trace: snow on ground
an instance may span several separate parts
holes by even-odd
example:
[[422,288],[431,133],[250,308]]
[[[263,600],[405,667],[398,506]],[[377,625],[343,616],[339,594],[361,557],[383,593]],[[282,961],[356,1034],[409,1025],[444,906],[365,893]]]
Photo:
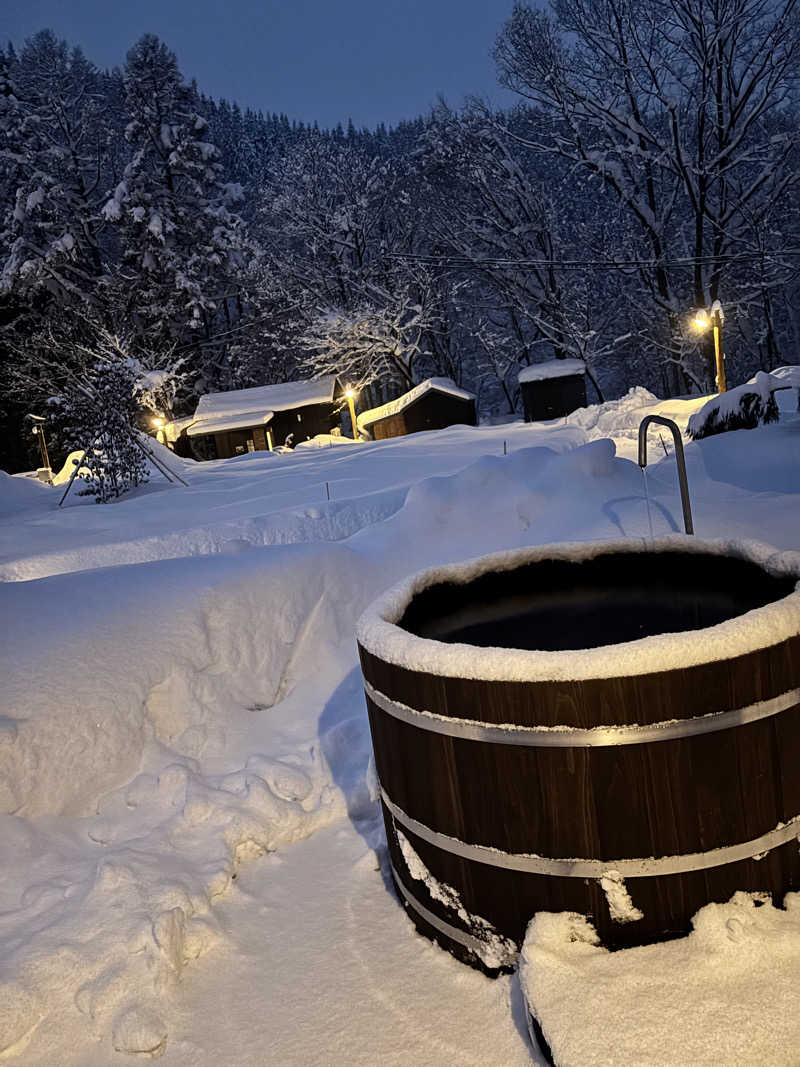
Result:
[[482,455],[503,453],[504,439],[512,451],[547,439],[548,447],[564,449],[583,442],[582,431],[564,427],[555,433],[518,422],[505,427],[468,429],[460,426],[439,432],[434,449],[427,434],[413,435],[398,449],[390,442],[298,450],[284,455],[258,451],[228,460],[197,463],[168,454],[168,461],[190,483],[188,488],[171,485],[156,471],[145,487],[104,507],[71,493],[62,509],[57,506],[64,489],[28,485],[28,480],[14,479],[13,486],[23,485],[31,499],[41,500],[37,515],[26,522],[22,547],[17,523],[0,524],[0,580],[15,581],[98,567],[235,550],[241,542],[259,546],[300,541],[340,540],[400,509],[409,486],[432,474],[451,474]]
[[739,893],[728,903],[707,905],[695,915],[693,932],[684,939],[611,953],[597,944],[597,934],[582,915],[541,913],[530,925],[522,954],[520,973],[529,1003],[534,1004],[556,1062],[591,1067],[663,1067],[667,1064],[712,1064],[716,1067],[738,1067],[760,1063],[776,1067],[797,1065],[800,1045],[800,989],[797,982],[800,957],[800,894],[787,894],[784,911],[754,894]]
[[[315,1048],[322,1064],[525,1062],[518,997],[511,982],[493,983],[464,969],[410,933],[404,913],[372,867],[358,833],[376,814],[368,775],[369,739],[353,634],[359,612],[389,585],[424,567],[528,544],[669,533],[682,528],[673,457],[652,445],[647,478],[605,438],[610,435],[630,456],[638,422],[656,401],[641,392],[547,425],[458,428],[377,443],[181,466],[188,490],[159,482],[116,504],[55,507],[58,490],[0,478],[0,614],[7,637],[0,658],[4,686],[0,731],[0,1052],[27,1064],[112,1064],[124,1053],[163,1054],[163,1063],[305,1064]],[[800,548],[800,419],[789,412],[780,424],[716,437],[686,447],[696,529],[704,537],[751,537],[785,548]]]

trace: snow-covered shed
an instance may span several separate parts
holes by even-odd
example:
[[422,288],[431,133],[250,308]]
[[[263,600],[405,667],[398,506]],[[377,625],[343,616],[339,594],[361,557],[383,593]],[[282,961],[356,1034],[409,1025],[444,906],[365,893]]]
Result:
[[357,419],[358,431],[368,433],[376,440],[400,436],[426,430],[440,429],[456,424],[476,425],[476,408],[474,395],[459,387],[451,379],[444,377],[435,377],[426,380],[398,398],[378,407],[361,413]]
[[585,362],[577,359],[558,359],[522,368],[518,375],[522,394],[525,421],[542,421],[564,416],[586,405]]
[[331,431],[339,422],[339,402],[342,390],[336,376],[207,394],[200,398],[194,417],[183,431],[192,442],[204,441],[204,452],[214,458],[226,458],[254,451],[272,450],[276,445],[294,444]]

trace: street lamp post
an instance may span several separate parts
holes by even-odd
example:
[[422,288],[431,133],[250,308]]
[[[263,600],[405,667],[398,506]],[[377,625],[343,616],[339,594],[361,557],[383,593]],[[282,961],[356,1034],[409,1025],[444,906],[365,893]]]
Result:
[[352,431],[353,440],[358,440],[357,421],[355,407],[355,402],[356,392],[352,387],[348,387],[345,392],[345,396],[348,402]]
[[32,431],[37,440],[40,450],[43,471],[50,471],[50,462],[45,439],[44,428],[45,418],[40,416],[30,414],[25,417],[32,425]]
[[717,299],[712,305],[710,315],[703,309],[697,312],[694,321],[696,328],[703,331],[711,327],[713,331],[715,352],[716,376],[717,391],[721,393],[727,391],[724,350],[722,344],[722,328],[724,320],[724,314],[720,303]]

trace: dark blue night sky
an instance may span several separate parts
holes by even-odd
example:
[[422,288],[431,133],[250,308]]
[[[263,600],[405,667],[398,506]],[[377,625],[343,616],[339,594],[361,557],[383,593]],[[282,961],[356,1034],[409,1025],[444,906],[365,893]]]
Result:
[[33,32],[46,27],[82,47],[89,58],[103,68],[121,64],[127,50],[144,31],[158,34],[177,54],[183,73],[208,94],[264,110],[328,126],[351,119],[358,125],[393,124],[427,111],[441,93],[452,106],[459,106],[467,94],[487,95],[498,104],[510,99],[497,88],[490,51],[496,36],[512,9],[512,0],[305,0],[236,0],[226,3],[207,0],[110,0],[7,0],[2,34],[19,46]]

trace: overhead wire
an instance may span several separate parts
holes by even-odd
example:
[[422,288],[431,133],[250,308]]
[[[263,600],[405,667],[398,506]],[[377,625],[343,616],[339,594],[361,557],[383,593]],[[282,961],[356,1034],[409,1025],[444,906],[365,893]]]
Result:
[[800,256],[800,248],[785,249],[752,253],[735,253],[716,256],[690,257],[675,259],[605,259],[583,260],[533,259],[516,259],[493,257],[478,259],[472,257],[443,254],[388,253],[390,258],[411,260],[424,263],[479,267],[514,267],[575,269],[598,268],[620,269],[651,268],[659,267],[670,268],[689,267],[697,265],[707,265],[754,262]]

